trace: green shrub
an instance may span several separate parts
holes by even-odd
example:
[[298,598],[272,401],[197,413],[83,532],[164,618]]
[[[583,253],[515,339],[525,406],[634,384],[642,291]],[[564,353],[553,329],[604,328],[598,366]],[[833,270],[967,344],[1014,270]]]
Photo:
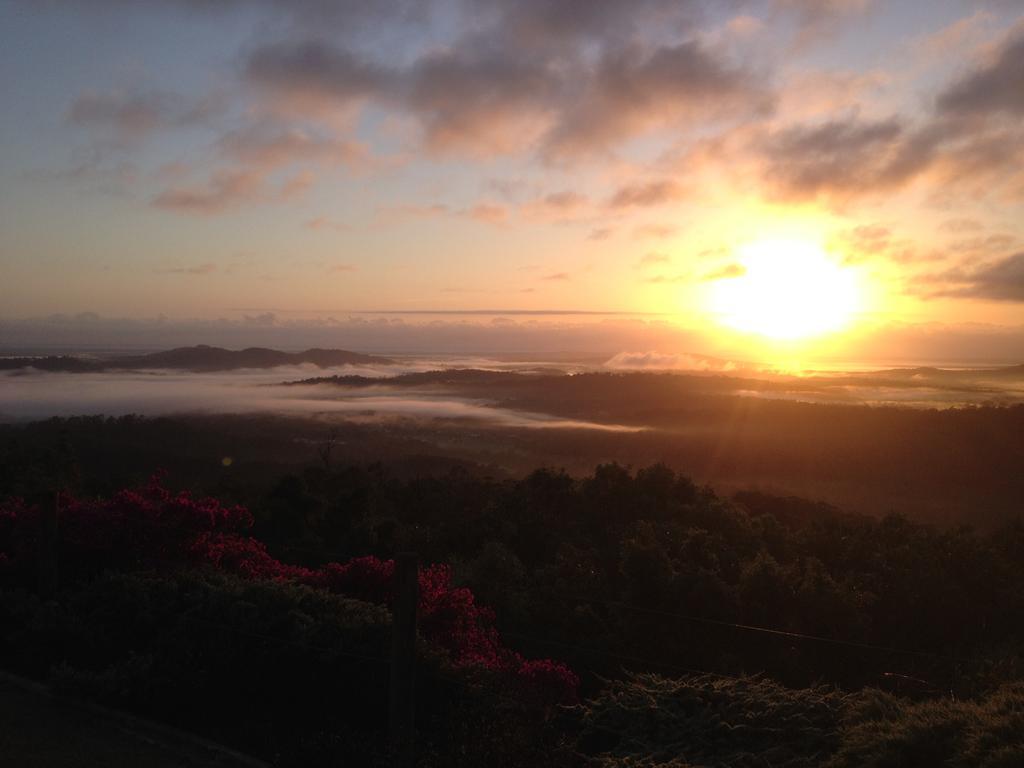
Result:
[[911,766],[941,766],[945,768],[1018,768],[1024,764],[1024,684],[1006,685],[979,701],[959,701],[948,699],[936,699],[917,702],[899,698],[877,691],[864,691],[846,711],[841,742],[837,753],[828,764],[828,768],[905,768]]
[[1019,768],[1024,765],[1024,684],[1007,685],[976,701],[960,701],[944,698],[916,701],[869,689],[853,694],[843,694],[830,687],[788,689],[763,678],[727,679],[702,675],[669,680],[655,675],[636,675],[612,683],[596,698],[579,709],[578,753],[594,768],[696,768],[703,765],[730,768],[815,768]]
[[844,697],[830,687],[790,690],[763,678],[728,679],[703,675],[672,679],[644,674],[613,682],[581,711],[582,721],[578,742],[579,750],[590,757],[592,765],[607,768],[712,766],[805,768],[818,765],[834,751],[839,741],[838,731]]
[[[386,608],[287,581],[252,581],[214,571],[186,570],[172,573],[108,573],[46,601],[20,590],[0,590],[0,648],[7,667],[50,680],[56,690],[137,712],[215,738],[287,766],[384,765],[389,681],[390,615]],[[494,669],[453,667],[446,655],[421,642],[416,682],[418,746],[422,766],[559,766],[558,733],[547,709],[536,705],[504,675]]]

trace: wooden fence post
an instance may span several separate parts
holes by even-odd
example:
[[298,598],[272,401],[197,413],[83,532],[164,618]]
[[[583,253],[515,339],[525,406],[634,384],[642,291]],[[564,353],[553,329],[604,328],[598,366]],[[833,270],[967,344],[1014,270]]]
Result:
[[389,721],[390,743],[394,768],[413,768],[415,759],[414,692],[418,589],[418,559],[416,553],[397,553],[395,560],[392,644],[390,672]]

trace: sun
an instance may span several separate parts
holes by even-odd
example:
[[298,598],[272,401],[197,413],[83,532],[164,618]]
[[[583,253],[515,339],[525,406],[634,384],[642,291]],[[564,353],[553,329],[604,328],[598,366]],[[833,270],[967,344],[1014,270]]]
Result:
[[721,323],[731,328],[779,340],[801,340],[836,332],[847,328],[861,307],[861,293],[856,273],[833,259],[816,243],[796,240],[760,240],[742,247],[739,252],[739,263],[711,284],[710,309]]

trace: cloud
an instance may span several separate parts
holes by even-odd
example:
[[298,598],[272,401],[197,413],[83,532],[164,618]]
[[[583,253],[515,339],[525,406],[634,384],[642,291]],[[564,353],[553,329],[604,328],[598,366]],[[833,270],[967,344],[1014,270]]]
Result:
[[684,193],[678,183],[670,179],[659,179],[653,181],[628,184],[617,189],[609,199],[608,205],[613,208],[646,207],[660,205],[678,199]]
[[299,162],[314,162],[320,164],[354,164],[365,158],[366,150],[361,144],[311,130],[266,122],[252,124],[223,135],[218,143],[218,148],[226,155],[242,163],[266,169],[271,169]]
[[[364,145],[339,138],[320,131],[284,125],[276,121],[260,120],[226,133],[218,141],[215,147],[222,160],[222,167],[212,172],[206,180],[198,183],[177,183],[158,193],[151,202],[157,207],[187,213],[208,215],[220,213],[247,203],[261,201],[286,200],[300,196],[313,186],[320,171],[340,165],[352,166],[362,163],[367,154]],[[271,177],[274,172],[295,168],[294,172],[275,185]]]
[[576,155],[608,150],[624,140],[661,128],[671,127],[676,131],[696,120],[767,113],[771,109],[773,97],[761,76],[729,62],[720,54],[692,39],[675,45],[666,45],[650,50],[636,45],[606,51],[594,67],[583,74],[573,91],[578,96],[566,104],[546,141],[548,155]]
[[878,259],[897,264],[907,264],[943,260],[947,254],[940,248],[922,248],[920,241],[912,238],[900,237],[887,226],[876,224],[863,224],[836,233],[829,245],[829,250],[836,251],[842,254],[843,262],[847,264],[861,263],[874,259]]
[[264,193],[264,174],[253,170],[224,170],[216,172],[206,183],[196,186],[177,186],[166,189],[155,196],[152,201],[153,205],[159,208],[182,212],[207,215],[219,213],[244,203],[259,199]]
[[644,282],[652,284],[671,284],[685,282],[689,281],[691,278],[689,274],[685,273],[679,273],[674,275],[659,274],[644,278]]
[[893,234],[889,227],[876,224],[862,224],[841,232],[836,236],[837,248],[844,253],[844,262],[849,263],[856,263],[872,257],[882,257],[888,254],[893,246]]
[[[161,0],[195,10],[208,10],[210,6],[237,8],[259,4],[313,24],[291,25],[287,38],[257,46],[246,59],[244,70],[251,81],[293,95],[304,92],[340,103],[370,97],[394,101],[425,99],[429,105],[446,84],[458,85],[474,103],[480,90],[507,98],[527,82],[514,73],[544,71],[557,86],[555,111],[590,113],[587,104],[604,103],[629,124],[634,114],[706,99],[716,102],[742,96],[764,95],[763,73],[746,69],[706,43],[701,25],[709,22],[708,3],[697,0],[639,0],[624,5],[616,0],[552,3],[547,0],[486,0],[453,4],[434,1],[331,2],[327,0],[229,0],[216,4],[201,0]],[[776,8],[798,20],[800,27],[815,27],[865,11],[870,4],[864,0],[772,0]],[[411,37],[401,56],[371,57],[364,36],[356,33],[358,23],[365,22],[378,30],[410,30],[428,20],[443,21],[444,38],[436,40]],[[735,2],[735,10],[752,9],[757,3]],[[534,96],[528,102],[548,101]]]
[[82,125],[98,125],[113,129],[118,138],[124,141],[133,141],[143,138],[164,124],[168,107],[165,96],[156,94],[145,94],[126,98],[117,96],[90,93],[79,97],[72,105],[68,117],[72,122]]
[[646,352],[622,352],[615,355],[604,363],[604,367],[614,370],[673,370],[718,371],[724,372],[737,370],[738,366],[735,362],[698,355],[684,354],[669,354],[652,351]]
[[[471,26],[501,29],[518,44],[540,49],[563,44],[587,42],[609,37],[629,37],[645,28],[683,25],[697,20],[707,5],[706,0],[634,0],[626,5],[616,0],[571,0],[557,4],[545,0],[373,0],[92,0],[88,6],[120,10],[127,6],[173,7],[186,12],[211,15],[255,8],[262,15],[308,32],[318,32],[335,37],[356,39],[384,25],[406,31],[423,31],[433,22],[452,23],[451,16],[457,14],[467,17]],[[79,6],[79,0],[62,0],[66,6]]]
[[[226,374],[185,374],[166,372],[81,374],[23,373],[0,373],[0,420],[45,418],[58,415],[117,415],[134,414],[155,415],[201,413],[265,413],[318,416],[329,415],[369,424],[402,419],[473,421],[497,428],[554,429],[582,429],[618,432],[640,432],[642,428],[560,418],[545,414],[494,407],[482,401],[458,396],[439,397],[435,391],[420,392],[408,387],[390,387],[385,383],[361,391],[326,385],[280,385],[290,377],[299,379],[331,373],[322,370],[297,367],[270,371],[242,371]],[[340,366],[332,371],[341,375],[380,375],[378,371],[367,371],[355,366]]]
[[542,199],[543,204],[548,207],[559,210],[573,209],[585,203],[587,200],[586,196],[569,190],[559,192],[546,194]]
[[956,233],[969,232],[977,232],[984,229],[984,225],[972,218],[955,218],[944,221],[939,228],[943,231]]
[[[696,40],[654,47],[613,43],[614,30],[605,29],[596,55],[577,45],[551,49],[512,44],[502,27],[485,25],[473,33],[457,37],[447,45],[419,50],[407,63],[384,66],[343,46],[315,40],[276,42],[251,51],[244,67],[247,80],[268,93],[280,105],[323,111],[346,108],[362,102],[410,116],[418,127],[424,148],[434,152],[482,154],[527,153],[539,149],[549,159],[611,150],[620,142],[657,128],[678,129],[683,123],[703,117],[764,112],[772,101],[762,77],[733,63]],[[609,11],[595,18],[619,17],[622,13]],[[575,14],[591,4],[573,4]]]
[[998,50],[992,60],[949,86],[938,96],[937,105],[940,113],[960,115],[977,115],[998,114],[1010,116],[1024,116],[1024,28],[1020,27]]
[[987,125],[975,125],[973,120],[965,120],[957,126],[958,133],[952,136],[953,142],[935,159],[935,198],[968,199],[1000,198],[1016,201],[1024,200],[1024,129],[1019,120],[1005,119],[992,126],[991,119],[986,119]]
[[803,200],[821,197],[841,200],[900,188],[926,170],[934,161],[942,141],[948,137],[949,126],[937,122],[911,132],[899,117],[879,120],[844,119],[818,124],[790,126],[772,133],[757,144],[762,159],[764,180],[773,196],[789,200]]
[[93,151],[87,159],[45,177],[56,180],[77,183],[85,183],[99,193],[117,197],[125,195],[138,184],[142,176],[139,166],[133,162],[125,160],[107,162],[102,153]]
[[940,278],[953,283],[952,287],[938,291],[933,296],[982,299],[1011,302],[1024,302],[1024,252],[1020,252],[967,273],[956,271],[948,274]]
[[979,41],[984,39],[988,26],[995,20],[995,16],[989,10],[978,9],[972,15],[960,18],[937,31],[926,34],[914,40],[911,47],[916,57],[926,66],[933,66],[958,55],[976,45]]
[[513,212],[508,206],[487,202],[481,202],[465,208],[454,208],[446,204],[439,203],[431,204],[412,204],[388,207],[379,209],[378,213],[389,218],[420,218],[453,217],[470,220],[493,225],[500,225],[506,223]]
[[326,230],[341,231],[346,231],[350,228],[346,224],[336,221],[324,216],[319,216],[308,219],[304,222],[303,226],[308,229],[318,231]]
[[[401,127],[403,144],[413,135],[416,147],[403,146],[394,159],[410,157],[406,150],[477,157],[516,153],[555,162],[605,156],[631,140],[658,130],[673,134],[708,120],[765,115],[773,100],[765,69],[751,70],[724,49],[710,45],[698,29],[707,9],[701,0],[640,0],[629,4],[600,0],[554,7],[545,0],[489,0],[451,5],[433,0],[332,3],[327,0],[251,0],[268,20],[270,8],[292,21],[283,25],[268,24],[264,30],[279,37],[262,37],[241,51],[238,72],[247,86],[231,92],[248,101],[235,124],[212,147],[218,154],[205,181],[177,180],[151,199],[157,207],[189,213],[217,214],[247,203],[285,199],[306,189],[329,168],[361,165],[371,157],[371,148],[354,137],[364,115],[381,113]],[[180,127],[204,120],[216,111],[215,100],[194,104],[176,95],[154,91],[124,94],[84,94],[70,110],[71,121],[99,126],[133,142],[167,127]],[[561,220],[588,209],[587,197],[564,189],[517,206],[522,213]],[[676,181],[669,179],[625,186],[611,195],[615,207],[655,206],[680,194]],[[372,44],[355,29],[366,22],[375,43],[392,35],[403,37],[403,48]],[[161,0],[195,12],[213,11],[206,0]],[[270,179],[270,171],[295,165],[308,167],[284,181]],[[465,214],[494,221],[505,216],[478,206]],[[219,13],[247,6],[242,0],[225,0]],[[440,24],[430,36],[421,23],[432,18]]]
[[544,276],[542,279],[546,281],[566,281],[570,280],[570,275],[566,272],[557,272]]
[[355,100],[372,96],[388,88],[394,77],[393,73],[342,48],[334,47],[318,41],[276,43],[260,47],[249,55],[244,68],[248,80],[280,96],[306,104],[329,101],[343,105]]
[[409,217],[418,218],[430,218],[449,215],[453,210],[445,204],[437,203],[424,205],[415,204],[391,206],[378,209],[378,214],[388,219]]
[[[360,164],[366,156],[365,148],[360,144],[308,129],[287,126],[273,121],[259,121],[226,133],[217,142],[216,147],[225,164],[200,183],[178,183],[157,194],[152,201],[156,207],[194,214],[217,214],[244,204],[259,201],[287,200],[305,193],[316,181],[317,173],[334,166]],[[296,167],[292,174],[275,184],[271,177],[274,171]]]
[[298,172],[286,180],[281,184],[277,194],[280,199],[285,200],[301,196],[315,184],[316,176],[313,171],[307,169]]
[[246,326],[263,328],[275,326],[277,323],[277,315],[273,312],[263,312],[256,315],[243,315],[242,324]]
[[883,68],[875,68],[868,70],[846,69],[831,69],[825,70],[801,68],[787,73],[779,87],[777,114],[785,116],[789,122],[795,122],[829,118],[845,114],[853,114],[864,105],[885,94],[886,89],[893,84],[894,76]]
[[974,264],[1004,257],[1014,249],[1020,242],[1020,237],[1006,233],[993,233],[993,234],[962,237],[949,242],[946,246],[946,250],[963,264]]
[[68,112],[68,119],[71,123],[85,127],[100,129],[108,133],[115,144],[122,145],[135,144],[162,130],[205,123],[222,111],[224,104],[221,98],[213,96],[193,102],[174,92],[152,90],[126,93],[122,92],[103,93],[94,91],[83,93],[72,104]]
[[915,125],[902,116],[866,119],[855,112],[824,122],[791,124],[756,137],[752,143],[761,167],[761,177],[768,193],[780,199],[798,201],[822,198],[841,203],[861,197],[893,192],[927,175],[933,199],[949,206],[959,200],[1001,196],[1016,200],[1024,199],[1024,132],[1017,118],[1024,113],[1024,90],[1019,86],[1024,73],[1024,27],[1018,24],[978,67],[941,89],[932,112],[924,112]]
[[425,52],[404,68],[386,68],[344,48],[316,41],[276,43],[257,49],[249,57],[244,70],[249,81],[265,89],[284,104],[323,110],[345,107],[365,99],[385,108],[403,110],[417,119],[426,148],[438,151],[464,150],[498,152],[522,149],[523,130],[554,103],[554,86],[558,81],[545,62],[503,46],[463,45]]
[[180,267],[164,268],[156,270],[157,273],[162,274],[195,275],[207,275],[216,272],[218,268],[213,264],[208,263],[187,267]]
[[637,262],[636,267],[642,269],[647,267],[669,263],[672,259],[669,255],[664,253],[650,252],[641,257]]
[[731,263],[704,275],[701,279],[705,281],[710,281],[740,277],[746,274],[746,268],[740,264],[735,263]]
[[775,146],[785,153],[804,152],[816,156],[833,157],[837,152],[850,151],[858,152],[864,149],[873,149],[880,143],[889,142],[903,134],[903,127],[894,119],[864,123],[848,122],[832,122],[817,126],[792,128],[777,135]]
[[586,195],[570,190],[563,190],[556,192],[548,193],[523,203],[520,207],[524,214],[531,217],[559,221],[563,221],[586,214],[590,209],[590,200]]
[[774,0],[775,10],[792,15],[796,22],[796,31],[795,46],[799,49],[831,38],[849,17],[864,14],[875,5],[875,0]]
[[[190,177],[157,180],[164,187],[150,201],[162,209],[209,215],[295,197],[332,173],[385,165],[392,168],[431,162],[437,154],[481,161],[515,155],[518,191],[500,199],[421,206],[422,212],[496,223],[529,219],[584,225],[595,242],[619,230],[637,237],[665,237],[676,230],[625,218],[645,209],[670,204],[706,189],[788,202],[817,201],[839,207],[926,180],[929,203],[948,207],[961,198],[1024,199],[1024,130],[1016,120],[1024,110],[1019,74],[1024,62],[1024,29],[1019,26],[979,58],[966,42],[986,32],[997,13],[980,12],[930,34],[902,41],[948,61],[968,47],[973,66],[945,87],[915,70],[911,79],[875,64],[851,69],[843,57],[806,61],[792,46],[818,43],[883,4],[865,0],[734,0],[725,7],[705,0],[565,0],[394,0],[335,2],[328,0],[149,0],[199,13],[248,13],[259,22],[234,61],[241,84],[231,90],[232,118]],[[208,124],[225,108],[223,99],[192,100],[158,89],[82,93],[68,111],[68,120],[126,145],[166,130]],[[934,111],[918,107],[899,88],[934,94]],[[587,162],[603,176],[567,175]],[[96,4],[122,10],[127,0],[97,0]],[[910,251],[889,245],[889,256],[910,259]],[[910,52],[916,68],[925,54]]]
[[597,41],[628,39],[643,31],[671,26],[678,28],[692,26],[698,19],[704,7],[702,0],[637,0],[627,3],[616,0],[568,0],[564,2],[551,2],[547,0],[473,0],[472,7],[486,9],[492,15],[486,20],[491,27],[501,29],[518,44],[541,50]]
[[503,206],[484,203],[480,203],[469,208],[464,214],[474,220],[486,223],[495,224],[504,223],[508,217],[508,210]]
[[[422,26],[439,3],[432,0],[333,0],[92,0],[85,6],[91,10],[104,9],[119,12],[128,7],[173,8],[183,12],[213,16],[221,16],[237,10],[247,11],[255,9],[264,16],[276,20],[282,18],[290,24],[305,29],[324,31],[328,29],[335,34],[364,32],[365,26],[385,22],[394,25]],[[47,5],[60,4],[76,8],[84,5],[78,0],[51,0]],[[35,0],[26,0],[26,4],[37,4]]]
[[633,232],[633,236],[638,239],[663,239],[669,237],[678,231],[678,227],[673,225],[655,224],[644,224],[634,228]]
[[523,151],[541,132],[555,103],[559,80],[546,61],[521,55],[520,51],[502,46],[483,49],[468,46],[425,55],[404,72],[398,90],[402,105],[414,115],[419,122],[427,148],[442,152],[466,150],[476,153],[498,154]]

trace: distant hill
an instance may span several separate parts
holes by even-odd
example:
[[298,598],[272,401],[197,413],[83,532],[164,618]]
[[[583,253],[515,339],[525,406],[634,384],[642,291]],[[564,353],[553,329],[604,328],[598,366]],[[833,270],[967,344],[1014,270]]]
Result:
[[116,370],[169,369],[197,372],[210,372],[243,369],[262,369],[301,364],[312,364],[323,369],[342,365],[369,364],[384,365],[394,362],[388,358],[342,350],[316,348],[294,353],[256,347],[239,350],[232,350],[204,345],[197,345],[142,355],[122,356],[103,359],[91,359],[66,356],[0,358],[0,370],[16,370],[30,368],[43,371],[77,373]]
[[94,372],[104,369],[100,361],[69,356],[47,356],[45,357],[16,357],[0,358],[0,371],[14,371],[32,368],[39,371],[56,372],[83,373]]
[[890,369],[856,374],[860,376],[888,376],[896,378],[935,379],[971,379],[981,377],[1002,377],[1015,378],[1024,377],[1024,364],[981,368],[966,368],[946,369],[926,366],[922,367]]
[[323,377],[315,377],[296,381],[284,382],[285,385],[313,385],[328,384],[353,388],[375,386],[385,383],[392,386],[407,386],[411,387],[439,385],[450,386],[481,386],[485,387],[503,384],[517,385],[523,383],[545,382],[565,379],[567,375],[561,372],[537,374],[532,374],[515,371],[495,371],[469,368],[463,369],[451,368],[401,374],[384,379],[357,375],[343,375]]

